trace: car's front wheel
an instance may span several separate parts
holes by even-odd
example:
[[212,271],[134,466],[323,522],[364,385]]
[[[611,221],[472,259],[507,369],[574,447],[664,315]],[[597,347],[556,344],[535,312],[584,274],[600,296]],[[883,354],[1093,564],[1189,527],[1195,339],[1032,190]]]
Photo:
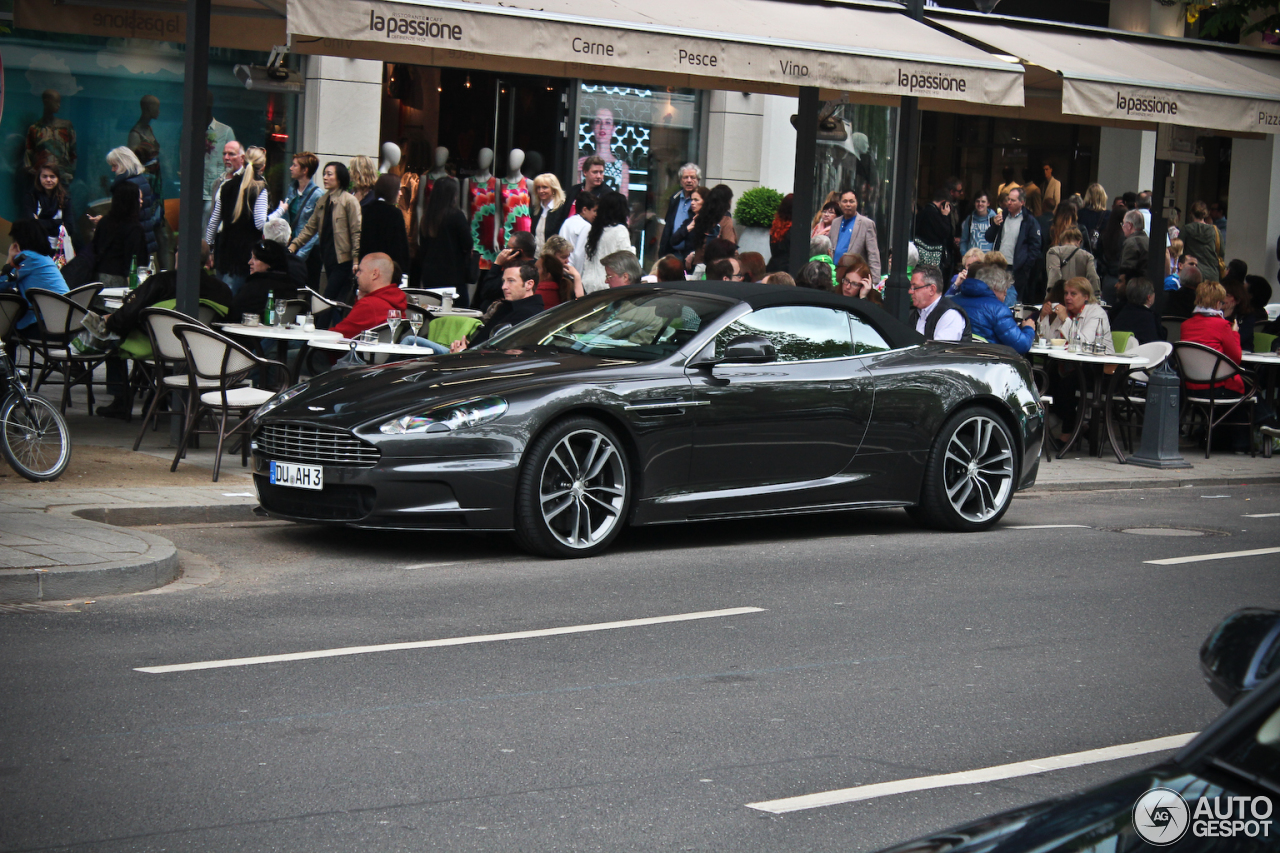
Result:
[[558,422],[538,437],[528,449],[516,496],[516,537],[522,547],[534,553],[551,557],[586,557],[602,552],[622,530],[631,492],[629,465],[622,443],[608,426],[592,418],[580,417]]
[[912,515],[931,525],[947,529],[966,531],[984,530],[995,524],[1008,509],[1014,492],[1016,454],[1012,434],[1002,419],[989,409],[975,406],[962,409],[949,417],[935,440],[925,472],[920,505]]

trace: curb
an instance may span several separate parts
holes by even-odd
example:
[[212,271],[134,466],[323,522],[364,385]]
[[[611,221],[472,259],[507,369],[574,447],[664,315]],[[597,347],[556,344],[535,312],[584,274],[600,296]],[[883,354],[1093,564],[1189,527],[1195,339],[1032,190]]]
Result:
[[[142,552],[122,560],[77,566],[57,566],[34,568],[0,569],[0,601],[23,603],[59,600],[141,592],[171,583],[181,575],[176,547],[170,542],[156,535],[130,529],[127,534],[140,540],[147,546]],[[121,529],[92,521],[79,521],[78,524],[109,530],[119,534]]]
[[1101,490],[1134,490],[1159,488],[1210,487],[1262,485],[1280,484],[1280,476],[1248,477],[1219,477],[1205,478],[1183,477],[1171,479],[1141,479],[1119,480],[1082,481],[1053,483],[1038,483],[1020,494],[1025,495],[1039,493],[1088,491]]

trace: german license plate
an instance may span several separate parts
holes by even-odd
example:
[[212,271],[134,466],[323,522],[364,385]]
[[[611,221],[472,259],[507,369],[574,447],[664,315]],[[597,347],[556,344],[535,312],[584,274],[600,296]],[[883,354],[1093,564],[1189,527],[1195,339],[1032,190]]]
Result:
[[319,490],[323,488],[323,466],[306,465],[271,461],[270,466],[270,484],[296,488]]

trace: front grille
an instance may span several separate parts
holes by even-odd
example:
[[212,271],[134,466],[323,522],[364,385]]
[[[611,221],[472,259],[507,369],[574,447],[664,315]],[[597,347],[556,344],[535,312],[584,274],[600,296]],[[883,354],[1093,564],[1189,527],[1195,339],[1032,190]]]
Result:
[[254,434],[255,450],[270,460],[296,462],[307,464],[330,464],[354,467],[370,467],[375,465],[381,456],[378,448],[358,438],[349,432],[333,428],[291,423],[269,423],[259,428]]
[[265,509],[288,517],[321,521],[356,521],[364,518],[372,512],[376,501],[376,491],[370,486],[326,485],[323,490],[312,491],[272,485],[265,476],[255,474],[254,478],[260,502]]

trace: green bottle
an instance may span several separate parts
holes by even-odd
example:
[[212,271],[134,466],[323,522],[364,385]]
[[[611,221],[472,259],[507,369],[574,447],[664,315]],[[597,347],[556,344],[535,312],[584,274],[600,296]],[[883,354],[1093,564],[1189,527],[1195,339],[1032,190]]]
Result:
[[275,308],[275,304],[273,291],[268,292],[266,307],[266,325],[271,326],[276,325]]
[[128,280],[128,288],[132,290],[136,289],[139,283],[138,276],[138,268],[136,254],[131,260],[131,265]]

